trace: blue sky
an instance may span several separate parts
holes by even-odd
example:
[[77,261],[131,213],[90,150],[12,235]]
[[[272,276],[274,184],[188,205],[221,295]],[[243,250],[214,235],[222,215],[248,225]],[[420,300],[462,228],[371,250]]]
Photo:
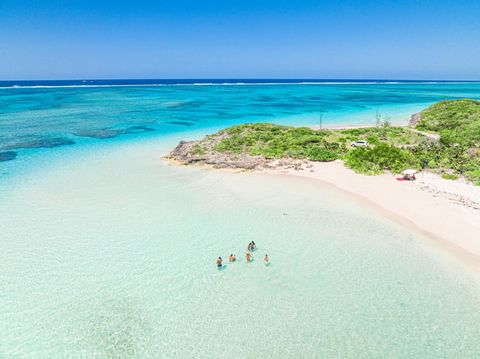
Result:
[[438,79],[480,79],[480,0],[340,0],[336,1],[284,0],[225,0],[113,1],[107,0],[85,1],[67,0],[0,0],[0,80],[19,79],[146,78],[331,78]]

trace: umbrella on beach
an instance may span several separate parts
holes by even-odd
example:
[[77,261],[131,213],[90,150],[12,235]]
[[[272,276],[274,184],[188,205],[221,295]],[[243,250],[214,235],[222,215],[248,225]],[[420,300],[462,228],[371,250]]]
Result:
[[407,169],[403,171],[402,170],[402,174],[407,175],[413,175],[417,173],[417,171],[413,169]]

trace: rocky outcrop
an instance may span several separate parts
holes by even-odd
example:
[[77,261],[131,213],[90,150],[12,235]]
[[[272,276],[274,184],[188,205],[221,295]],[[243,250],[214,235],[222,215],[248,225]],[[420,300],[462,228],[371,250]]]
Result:
[[197,141],[182,141],[163,159],[173,160],[186,165],[206,165],[215,168],[242,169],[247,170],[274,168],[302,170],[312,167],[310,161],[286,158],[281,160],[267,159],[262,156],[253,156],[246,153],[239,153],[221,152],[216,150],[215,147],[225,135],[219,135],[213,135]]
[[204,141],[181,141],[165,158],[175,160],[185,164],[203,164],[218,168],[230,168],[253,169],[264,166],[266,161],[262,156],[251,156],[247,154],[233,154],[214,151],[212,143],[207,143]]
[[422,120],[422,116],[421,113],[416,113],[412,115],[409,121],[409,125],[411,126],[415,126]]

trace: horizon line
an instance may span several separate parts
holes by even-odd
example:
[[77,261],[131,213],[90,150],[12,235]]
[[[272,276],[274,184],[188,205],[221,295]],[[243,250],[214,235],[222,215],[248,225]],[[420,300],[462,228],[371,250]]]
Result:
[[153,81],[157,80],[164,81],[180,80],[178,81],[198,80],[202,81],[209,80],[244,80],[248,81],[265,80],[282,81],[280,80],[293,81],[300,80],[301,81],[389,81],[412,82],[424,82],[428,81],[443,82],[480,82],[480,79],[434,79],[427,78],[423,79],[409,79],[387,78],[330,78],[308,77],[143,77],[137,78],[131,77],[119,78],[121,77],[107,78],[86,78],[67,78],[45,79],[0,79],[0,82],[12,82],[19,81],[24,82],[57,81],[143,81]]
[[478,83],[480,80],[438,79],[373,79],[325,78],[225,78],[221,77],[211,78],[201,77],[199,78],[105,78],[57,79],[13,80],[0,80],[0,88],[8,88],[36,86],[55,86],[62,87],[70,85],[73,86],[110,86],[173,85],[254,85],[261,85],[302,84],[306,85],[323,84],[352,84],[399,83]]

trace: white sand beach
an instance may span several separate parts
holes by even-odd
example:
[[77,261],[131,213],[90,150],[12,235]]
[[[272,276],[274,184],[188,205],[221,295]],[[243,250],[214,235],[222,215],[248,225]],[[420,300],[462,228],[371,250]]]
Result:
[[347,168],[339,161],[325,163],[313,162],[310,168],[303,168],[302,170],[286,169],[267,170],[267,173],[306,177],[327,183],[347,192],[384,210],[406,224],[412,225],[455,251],[468,255],[478,261],[480,254],[480,187],[458,180],[446,180],[432,173],[419,174],[416,181],[398,181],[390,174],[385,174],[378,176],[367,176],[358,174]]

